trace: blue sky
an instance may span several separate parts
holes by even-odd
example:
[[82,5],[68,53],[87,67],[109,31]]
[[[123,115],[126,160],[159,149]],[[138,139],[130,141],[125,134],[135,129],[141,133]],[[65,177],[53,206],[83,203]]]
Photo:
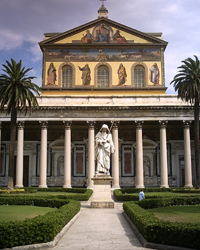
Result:
[[[38,43],[43,40],[43,34],[49,32],[63,32],[98,18],[98,10],[101,5],[100,0],[0,0],[0,70],[7,59],[14,58],[17,62],[22,59],[23,66],[33,68],[31,75],[38,77],[34,82],[41,87],[42,69],[42,55]],[[167,91],[168,94],[174,94],[173,86],[169,84],[177,72],[177,67],[181,65],[181,61],[196,54],[200,58],[200,0],[156,0],[152,1],[148,0],[106,0],[105,5],[108,10],[108,17],[115,21],[143,32],[163,32],[163,39],[169,43],[165,52],[165,76]]]

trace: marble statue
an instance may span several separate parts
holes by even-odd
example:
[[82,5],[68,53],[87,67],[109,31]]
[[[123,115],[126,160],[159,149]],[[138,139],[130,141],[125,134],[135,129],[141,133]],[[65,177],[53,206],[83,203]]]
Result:
[[110,171],[110,154],[114,153],[115,150],[114,145],[112,138],[112,136],[108,127],[106,124],[103,124],[100,130],[97,134],[95,138],[95,159],[97,163],[96,170],[95,174],[101,173],[106,174],[110,174],[109,169]]

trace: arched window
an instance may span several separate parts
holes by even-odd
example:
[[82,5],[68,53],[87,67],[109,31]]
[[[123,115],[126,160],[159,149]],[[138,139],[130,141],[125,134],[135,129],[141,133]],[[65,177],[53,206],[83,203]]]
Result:
[[135,67],[134,68],[134,86],[136,87],[140,87],[138,88],[144,87],[145,83],[145,70],[143,66],[139,65]]
[[102,65],[98,67],[97,74],[97,88],[108,88],[109,86],[109,68],[107,66],[103,65]]
[[62,67],[62,87],[66,88],[64,87],[71,88],[72,86],[72,67],[68,65],[66,65]]

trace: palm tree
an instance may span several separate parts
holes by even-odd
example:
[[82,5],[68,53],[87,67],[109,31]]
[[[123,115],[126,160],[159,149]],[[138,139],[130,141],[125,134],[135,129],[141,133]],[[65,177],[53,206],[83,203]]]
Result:
[[183,64],[177,69],[180,69],[178,74],[174,76],[174,78],[170,84],[174,83],[173,84],[175,91],[178,91],[178,97],[187,102],[189,101],[190,103],[194,105],[194,125],[195,147],[195,155],[196,177],[196,188],[199,188],[200,183],[199,182],[199,112],[200,90],[200,62],[197,56],[194,55],[195,59],[194,61],[192,58],[188,58],[182,62]]
[[6,73],[0,75],[0,109],[6,109],[7,114],[11,114],[10,137],[10,146],[9,165],[9,169],[8,182],[7,186],[9,189],[13,189],[14,167],[14,152],[16,135],[17,115],[18,111],[25,111],[25,115],[28,109],[30,112],[39,105],[36,98],[35,93],[39,95],[40,93],[40,88],[35,84],[30,81],[36,77],[28,77],[27,74],[32,68],[25,69],[25,67],[22,68],[22,64],[21,59],[18,64],[11,58],[11,63],[6,61],[7,65],[2,65],[5,69],[1,69]]

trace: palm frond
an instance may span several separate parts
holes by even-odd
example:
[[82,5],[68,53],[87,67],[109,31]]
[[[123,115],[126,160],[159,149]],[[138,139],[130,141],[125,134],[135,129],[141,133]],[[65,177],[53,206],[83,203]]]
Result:
[[7,113],[11,113],[13,108],[13,107],[18,109],[21,110],[25,110],[28,108],[31,113],[32,109],[38,106],[37,98],[36,98],[35,94],[40,95],[40,91],[41,89],[35,84],[31,81],[37,77],[31,76],[27,76],[27,73],[32,70],[32,68],[28,68],[22,67],[22,63],[21,59],[17,64],[14,59],[11,59],[11,62],[7,61],[6,62],[6,66],[5,64],[1,65],[5,68],[3,70],[4,74],[0,75],[0,107],[2,108],[6,107],[7,111]]

